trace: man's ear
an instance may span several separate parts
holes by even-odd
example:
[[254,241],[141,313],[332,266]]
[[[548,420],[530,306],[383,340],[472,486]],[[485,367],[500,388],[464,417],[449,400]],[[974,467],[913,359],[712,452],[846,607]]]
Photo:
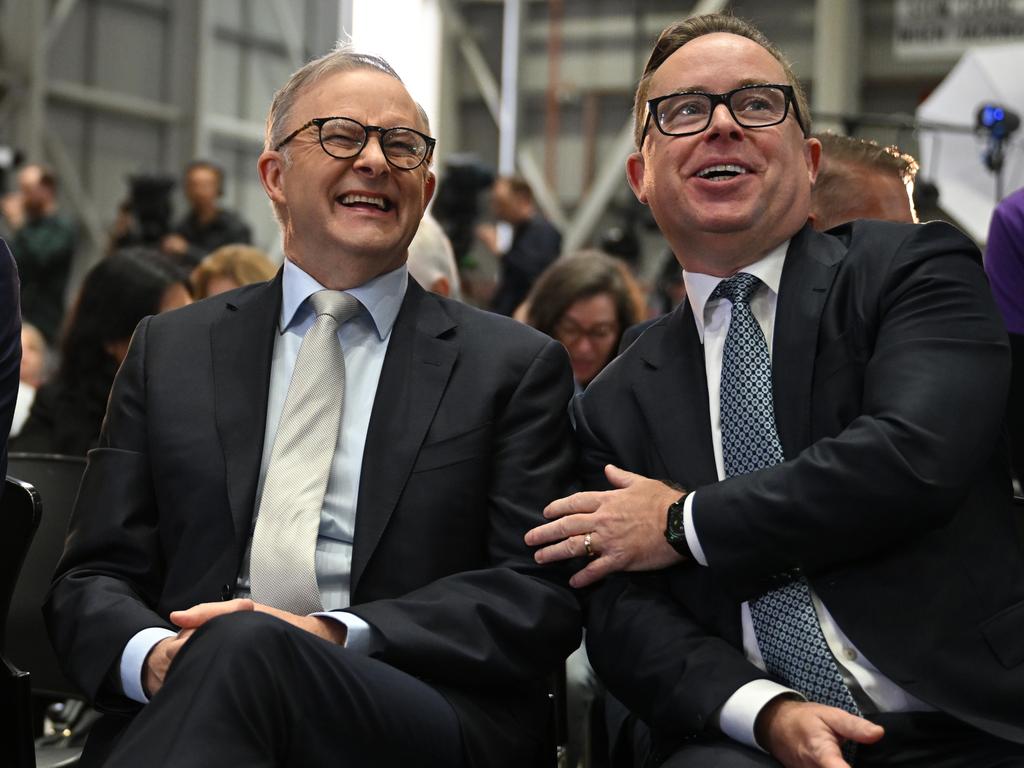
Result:
[[805,158],[807,163],[810,182],[814,184],[819,170],[822,152],[821,142],[815,138],[809,138],[804,141]]
[[428,169],[424,181],[424,211],[429,204],[433,196],[436,189],[436,175]]
[[642,204],[647,205],[647,198],[644,190],[645,162],[641,152],[634,152],[627,158],[626,165],[626,174],[628,182],[636,197]]
[[274,151],[265,151],[258,157],[257,168],[261,183],[271,201],[278,205],[285,205],[286,199],[283,184],[283,173],[285,161],[281,153]]

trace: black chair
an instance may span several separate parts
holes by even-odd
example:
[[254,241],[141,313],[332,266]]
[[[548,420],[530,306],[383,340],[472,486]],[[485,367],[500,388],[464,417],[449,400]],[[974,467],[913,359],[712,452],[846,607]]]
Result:
[[32,712],[33,732],[38,734],[44,711],[56,730],[56,734],[36,741],[35,762],[37,768],[53,768],[76,765],[84,734],[97,715],[82,701],[82,696],[61,671],[49,641],[40,609],[63,549],[68,523],[86,462],[84,458],[42,454],[10,453],[8,464],[9,476],[31,483],[37,491],[45,512],[29,551],[11,601],[8,623],[12,630],[6,653],[14,665],[31,673]]
[[11,603],[9,623],[15,630],[7,647],[8,657],[18,666],[31,672],[34,693],[59,698],[80,695],[60,670],[50,644],[40,609],[62,552],[70,516],[86,462],[84,458],[42,454],[10,453],[8,461],[8,475],[33,485],[40,495],[45,513],[30,549]]
[[1024,497],[1015,495],[1013,499],[1013,504],[1016,515],[1015,515],[1020,541],[1024,544]]
[[19,669],[6,658],[7,621],[8,611],[21,568],[41,519],[41,501],[39,495],[31,485],[11,478],[6,478],[0,503],[0,626],[0,705],[5,713],[0,719],[0,743],[13,768],[34,768],[36,764],[33,743],[29,673]]

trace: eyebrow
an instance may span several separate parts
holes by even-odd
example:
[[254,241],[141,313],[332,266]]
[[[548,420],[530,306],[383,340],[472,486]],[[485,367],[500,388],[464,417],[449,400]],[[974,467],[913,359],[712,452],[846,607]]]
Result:
[[[749,86],[755,86],[781,84],[784,83],[776,83],[759,78],[744,78],[733,88],[727,89],[730,91],[736,88],[741,88]],[[687,86],[664,95],[670,95],[690,93],[708,93],[712,92],[708,86],[699,85]]]

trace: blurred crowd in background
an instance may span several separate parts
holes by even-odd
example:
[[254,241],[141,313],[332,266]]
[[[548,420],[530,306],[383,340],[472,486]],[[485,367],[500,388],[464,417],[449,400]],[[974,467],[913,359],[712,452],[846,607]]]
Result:
[[[76,224],[61,212],[59,180],[53,170],[40,164],[21,165],[0,202],[0,234],[9,242],[21,275],[24,359],[10,450],[84,455],[97,441],[109,390],[136,324],[144,317],[275,276],[279,266],[276,258],[251,245],[251,225],[222,203],[226,172],[214,162],[198,158],[186,166],[179,182],[188,208],[179,218],[172,215],[172,193],[179,181],[166,176],[135,176],[113,222],[106,255],[72,291],[68,286],[79,238]],[[681,270],[666,245],[652,279],[641,279],[638,227],[608,226],[594,248],[563,254],[561,233],[542,213],[527,182],[519,176],[497,176],[476,165],[451,164],[442,170],[438,193],[409,250],[409,273],[428,290],[517,318],[560,341],[568,349],[579,392],[615,357],[629,328],[672,310],[685,296]],[[822,134],[823,162],[814,189],[812,225],[826,230],[858,218],[914,221],[939,217],[933,189],[914,188],[919,163],[897,148],[834,134]],[[985,263],[1016,351],[1024,356],[1024,190],[1008,196],[995,212]],[[497,258],[497,276],[482,277],[472,254],[482,246]],[[1010,430],[1024,443],[1024,407],[1010,409]],[[1018,374],[1014,392],[1024,387]]]

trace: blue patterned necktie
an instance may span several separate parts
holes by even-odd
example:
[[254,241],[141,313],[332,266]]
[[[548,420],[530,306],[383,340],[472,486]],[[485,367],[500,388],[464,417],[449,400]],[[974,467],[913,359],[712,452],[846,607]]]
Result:
[[[771,363],[765,337],[750,308],[749,300],[761,281],[752,274],[739,273],[717,285],[710,298],[727,298],[732,304],[731,319],[724,346],[720,392],[721,436],[726,477],[748,473],[782,462],[784,458],[774,419]],[[858,716],[860,711],[823,636],[806,580],[798,574],[792,581],[749,602],[756,639],[767,669],[812,701],[840,708]]]

